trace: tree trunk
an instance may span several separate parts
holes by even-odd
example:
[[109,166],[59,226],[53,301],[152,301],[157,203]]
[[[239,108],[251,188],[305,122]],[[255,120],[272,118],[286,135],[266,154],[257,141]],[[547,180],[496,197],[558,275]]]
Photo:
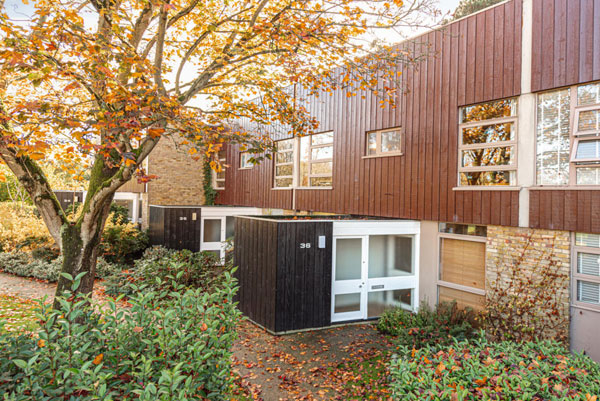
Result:
[[[100,250],[100,244],[102,232],[107,218],[110,211],[110,207],[113,198],[112,194],[101,206],[92,224],[83,224],[87,221],[86,216],[78,223],[70,222],[64,224],[61,231],[62,247],[62,268],[61,273],[69,273],[74,279],[81,273],[86,273],[81,279],[79,287],[73,292],[77,293],[90,294],[93,290],[97,260]],[[66,291],[72,291],[72,282],[67,278],[61,275],[59,278],[55,296],[54,307],[60,306],[55,298],[60,296]],[[93,216],[89,211],[89,216]]]

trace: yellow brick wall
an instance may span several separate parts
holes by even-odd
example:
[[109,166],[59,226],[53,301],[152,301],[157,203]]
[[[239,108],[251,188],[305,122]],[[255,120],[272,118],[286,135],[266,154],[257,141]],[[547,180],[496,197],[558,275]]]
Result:
[[[505,288],[511,284],[511,266],[518,266],[518,273],[524,277],[530,277],[543,269],[552,269],[562,277],[560,288],[551,296],[558,304],[557,311],[567,324],[557,329],[558,331],[549,335],[568,339],[568,325],[570,294],[570,236],[569,232],[497,226],[487,226],[486,262],[486,291],[490,296],[490,287],[495,286]],[[549,311],[541,307],[539,314],[541,320],[548,316]],[[532,282],[535,284],[535,277]]]

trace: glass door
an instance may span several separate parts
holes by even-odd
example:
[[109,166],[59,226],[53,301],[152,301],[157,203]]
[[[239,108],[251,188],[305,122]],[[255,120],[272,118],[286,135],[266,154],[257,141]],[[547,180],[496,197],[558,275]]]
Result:
[[332,317],[331,322],[363,319],[365,315],[367,296],[365,289],[365,281],[367,276],[366,245],[366,237],[359,237],[334,238],[333,254]]
[[225,218],[219,217],[202,217],[201,225],[202,229],[201,236],[201,251],[213,252],[220,258],[224,258],[224,246],[223,242],[225,239]]

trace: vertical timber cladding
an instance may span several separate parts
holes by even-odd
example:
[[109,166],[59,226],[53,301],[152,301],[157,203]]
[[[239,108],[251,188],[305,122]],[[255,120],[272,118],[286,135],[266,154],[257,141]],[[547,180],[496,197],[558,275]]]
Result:
[[[522,0],[511,0],[447,25],[398,46],[416,56],[416,63],[397,66],[401,73],[397,106],[381,108],[380,99],[371,92],[360,91],[354,96],[341,89],[318,97],[310,96],[306,88],[297,88],[298,98],[305,98],[302,104],[320,123],[318,131],[334,131],[333,189],[299,189],[295,191],[295,209],[343,214],[366,215],[422,220],[518,226],[518,190],[453,190],[457,185],[458,151],[458,110],[461,106],[521,95],[521,52]],[[231,168],[226,171],[226,190],[219,195],[218,203],[256,206],[266,208],[292,208],[292,190],[273,190],[273,161],[266,160],[252,169],[242,170]],[[401,156],[365,158],[366,131],[402,126],[405,153]],[[238,166],[240,154],[234,145],[228,149],[228,164]],[[382,91],[384,85],[396,86],[380,80],[378,89]]]
[[55,194],[64,211],[65,211],[76,202],[83,203],[83,192],[79,191],[56,191]]
[[150,241],[152,245],[162,245],[168,248],[179,250],[186,249],[195,252],[200,251],[201,211],[201,207],[180,207],[158,206],[150,205]]
[[[324,327],[331,324],[331,315],[332,233],[333,223],[321,221],[296,221],[241,217],[236,217],[235,228],[235,263],[238,267],[236,274],[239,281],[238,299],[240,310],[251,319],[271,331],[277,333],[295,330]],[[318,236],[325,236],[326,240],[325,248],[318,248]]]

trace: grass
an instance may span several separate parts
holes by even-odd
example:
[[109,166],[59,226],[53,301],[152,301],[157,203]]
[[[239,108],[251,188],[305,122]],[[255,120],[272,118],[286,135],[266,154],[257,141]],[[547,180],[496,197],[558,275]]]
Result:
[[1,330],[4,332],[30,332],[36,330],[37,326],[35,310],[38,304],[34,301],[10,295],[0,294],[0,320],[5,323]]

